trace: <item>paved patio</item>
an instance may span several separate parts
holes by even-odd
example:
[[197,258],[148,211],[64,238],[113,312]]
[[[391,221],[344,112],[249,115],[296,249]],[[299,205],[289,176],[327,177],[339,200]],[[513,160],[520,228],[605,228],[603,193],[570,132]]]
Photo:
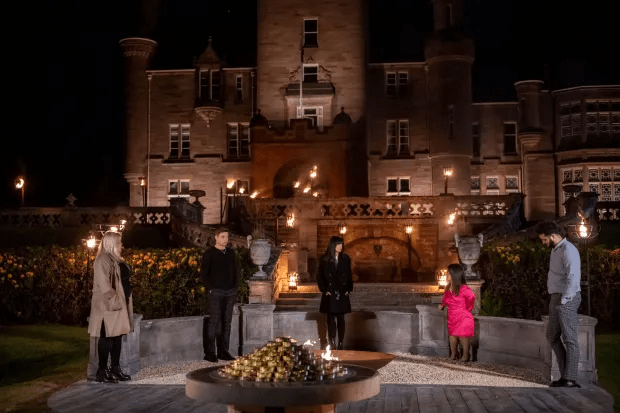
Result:
[[[510,413],[613,413],[614,399],[605,390],[589,384],[580,389],[447,386],[383,384],[379,394],[367,400],[337,405],[337,413]],[[175,385],[100,384],[82,381],[74,384],[52,395],[48,401],[49,407],[56,413],[90,412],[142,412],[227,413],[227,406],[220,404],[200,404],[185,396],[185,385]]]

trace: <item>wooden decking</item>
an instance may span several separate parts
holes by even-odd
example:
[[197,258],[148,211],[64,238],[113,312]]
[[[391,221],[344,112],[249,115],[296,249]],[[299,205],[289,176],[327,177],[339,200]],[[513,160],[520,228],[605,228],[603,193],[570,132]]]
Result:
[[[585,386],[579,389],[484,387],[382,384],[380,393],[371,399],[337,405],[337,413],[522,413],[613,413],[613,398],[604,390],[595,386]],[[84,382],[79,382],[53,395],[48,402],[49,407],[56,413],[90,412],[142,412],[227,413],[227,406],[220,404],[200,404],[185,396],[185,385],[141,385],[121,384],[109,385]]]

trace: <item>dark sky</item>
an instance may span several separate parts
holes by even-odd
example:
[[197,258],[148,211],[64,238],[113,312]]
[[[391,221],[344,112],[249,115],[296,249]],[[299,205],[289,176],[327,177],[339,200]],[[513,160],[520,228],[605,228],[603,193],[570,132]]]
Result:
[[[191,68],[193,59],[206,47],[208,37],[213,35],[216,51],[232,65],[255,65],[256,0],[109,0],[105,2],[88,2],[81,0],[40,0],[22,3],[8,18],[16,22],[16,30],[5,29],[5,67],[10,75],[6,77],[4,145],[0,157],[2,180],[0,187],[0,207],[15,207],[19,198],[12,181],[19,175],[27,177],[26,206],[62,206],[70,192],[78,198],[77,206],[127,204],[127,189],[123,178],[122,109],[122,58],[118,40],[130,36],[151,37],[159,43],[153,68]],[[474,66],[474,100],[479,101],[514,100],[513,82],[529,78],[544,79],[551,89],[587,84],[620,84],[620,37],[617,18],[620,12],[615,0],[590,0],[575,7],[566,1],[522,0],[467,0],[467,29],[476,39],[476,62]],[[370,61],[423,61],[423,42],[432,27],[431,2],[427,0],[369,0]]]

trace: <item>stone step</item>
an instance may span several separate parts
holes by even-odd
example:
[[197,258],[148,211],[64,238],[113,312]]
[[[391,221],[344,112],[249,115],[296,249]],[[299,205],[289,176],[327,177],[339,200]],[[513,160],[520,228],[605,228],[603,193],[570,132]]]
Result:
[[[422,293],[436,293],[439,291],[436,283],[354,283],[354,292],[399,292]],[[316,283],[302,283],[297,285],[297,290],[290,293],[318,293],[320,292]]]

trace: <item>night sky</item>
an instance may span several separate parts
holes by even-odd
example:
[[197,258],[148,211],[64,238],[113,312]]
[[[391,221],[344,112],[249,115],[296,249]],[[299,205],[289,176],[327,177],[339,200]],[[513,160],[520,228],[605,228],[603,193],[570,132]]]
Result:
[[[127,204],[127,188],[123,177],[122,108],[122,56],[118,41],[129,36],[149,37],[160,43],[153,64],[153,68],[191,68],[193,59],[206,47],[209,36],[213,36],[215,50],[232,66],[254,66],[256,49],[256,0],[212,1],[208,0],[110,0],[103,2],[41,0],[23,3],[4,17],[15,21],[17,29],[5,29],[5,95],[5,124],[0,162],[2,181],[0,185],[0,207],[16,207],[20,201],[12,183],[19,174],[26,177],[26,206],[63,206],[69,193],[75,194],[79,206],[111,206]],[[474,67],[474,101],[502,101],[515,99],[513,82],[533,78],[545,80],[547,88],[553,89],[590,84],[620,84],[620,35],[618,29],[620,10],[615,0],[590,0],[573,7],[567,1],[521,0],[467,0],[466,28],[476,41],[476,61]],[[424,37],[432,30],[431,2],[427,0],[370,0],[370,61],[422,61]]]

